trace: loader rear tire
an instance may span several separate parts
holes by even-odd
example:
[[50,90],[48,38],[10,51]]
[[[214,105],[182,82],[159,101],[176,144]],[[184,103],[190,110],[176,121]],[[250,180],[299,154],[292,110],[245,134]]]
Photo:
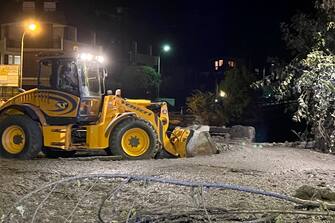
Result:
[[160,144],[158,140],[158,136],[152,125],[147,121],[136,118],[128,118],[117,125],[112,131],[110,138],[110,152],[114,155],[119,156],[124,159],[132,160],[151,159],[155,157],[160,148]]
[[11,115],[3,118],[0,122],[0,141],[1,139],[0,148],[0,156],[6,158],[29,159],[35,158],[41,150],[42,146],[42,135],[40,127],[38,123],[34,121],[29,117],[24,115]]

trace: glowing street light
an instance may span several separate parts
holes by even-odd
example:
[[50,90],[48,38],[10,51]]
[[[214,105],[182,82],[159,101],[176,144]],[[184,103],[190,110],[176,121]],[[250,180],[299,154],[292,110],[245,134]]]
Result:
[[37,22],[33,21],[26,21],[22,24],[24,25],[24,29],[21,40],[21,45],[20,62],[20,83],[19,87],[22,88],[22,84],[23,70],[23,59],[24,53],[23,55],[24,47],[24,40],[26,33],[31,34],[36,33],[38,29],[39,26]]
[[37,25],[34,23],[30,23],[27,28],[31,31],[35,31],[37,29]]
[[164,53],[165,52],[169,52],[171,49],[170,45],[164,45],[163,48]]

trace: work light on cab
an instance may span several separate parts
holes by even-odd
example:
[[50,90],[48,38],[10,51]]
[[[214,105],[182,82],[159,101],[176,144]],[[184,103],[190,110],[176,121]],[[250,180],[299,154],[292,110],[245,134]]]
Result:
[[78,58],[82,61],[90,62],[92,61],[96,61],[102,64],[103,63],[105,62],[105,58],[103,56],[99,55],[98,56],[88,53],[80,53],[78,56]]

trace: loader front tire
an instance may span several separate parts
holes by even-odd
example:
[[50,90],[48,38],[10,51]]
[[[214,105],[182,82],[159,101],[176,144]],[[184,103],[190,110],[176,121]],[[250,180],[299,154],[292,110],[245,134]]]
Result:
[[119,156],[124,159],[134,160],[147,159],[151,159],[155,157],[160,147],[157,134],[152,125],[147,121],[135,118],[128,118],[117,125],[112,131],[110,138],[110,150],[112,154]]
[[1,141],[0,146],[0,156],[6,158],[29,159],[35,158],[41,150],[42,146],[42,135],[41,130],[38,123],[34,121],[29,117],[24,115],[13,115],[4,117],[0,122],[0,137]]

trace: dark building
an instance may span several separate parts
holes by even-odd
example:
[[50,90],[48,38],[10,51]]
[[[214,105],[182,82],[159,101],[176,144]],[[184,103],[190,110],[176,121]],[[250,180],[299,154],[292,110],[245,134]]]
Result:
[[102,47],[97,45],[95,32],[91,32],[86,41],[79,41],[78,30],[76,27],[67,25],[64,15],[61,12],[57,11],[57,1],[23,1],[20,3],[15,3],[22,6],[17,9],[15,19],[9,22],[2,22],[1,27],[0,50],[0,60],[1,64],[20,64],[21,39],[24,31],[23,21],[28,18],[34,18],[38,19],[40,32],[34,36],[26,34],[24,40],[23,85],[28,88],[36,85],[36,77],[38,73],[38,61],[41,56],[52,55],[71,55],[81,51],[92,52],[95,54],[102,54]]
[[217,57],[210,60],[210,65],[209,74],[212,76],[213,82],[209,82],[211,90],[212,91],[216,92],[218,95],[219,91],[219,86],[220,82],[224,79],[225,73],[227,71],[243,64],[245,64],[243,60],[241,59],[236,58],[232,57],[223,56],[221,57]]
[[[136,41],[136,37],[132,31],[134,24],[129,18],[127,9],[122,7],[115,6],[115,10],[110,13],[98,11],[89,20],[81,19],[72,14],[71,3],[67,4],[65,9],[66,1],[50,0],[37,0],[33,1],[15,1],[6,3],[5,11],[11,11],[8,14],[4,13],[0,18],[1,27],[0,50],[0,64],[20,64],[20,52],[22,35],[24,31],[23,22],[29,18],[35,18],[40,24],[41,33],[33,36],[25,35],[24,45],[23,82],[25,87],[30,87],[36,85],[36,76],[38,72],[37,60],[44,55],[65,55],[80,52],[88,52],[98,55],[102,54],[107,55],[108,64],[113,68],[114,73],[118,73],[124,66],[131,65],[147,65],[157,69],[158,63],[158,57],[153,55],[153,49],[151,45]],[[108,29],[102,29],[105,25]]]

